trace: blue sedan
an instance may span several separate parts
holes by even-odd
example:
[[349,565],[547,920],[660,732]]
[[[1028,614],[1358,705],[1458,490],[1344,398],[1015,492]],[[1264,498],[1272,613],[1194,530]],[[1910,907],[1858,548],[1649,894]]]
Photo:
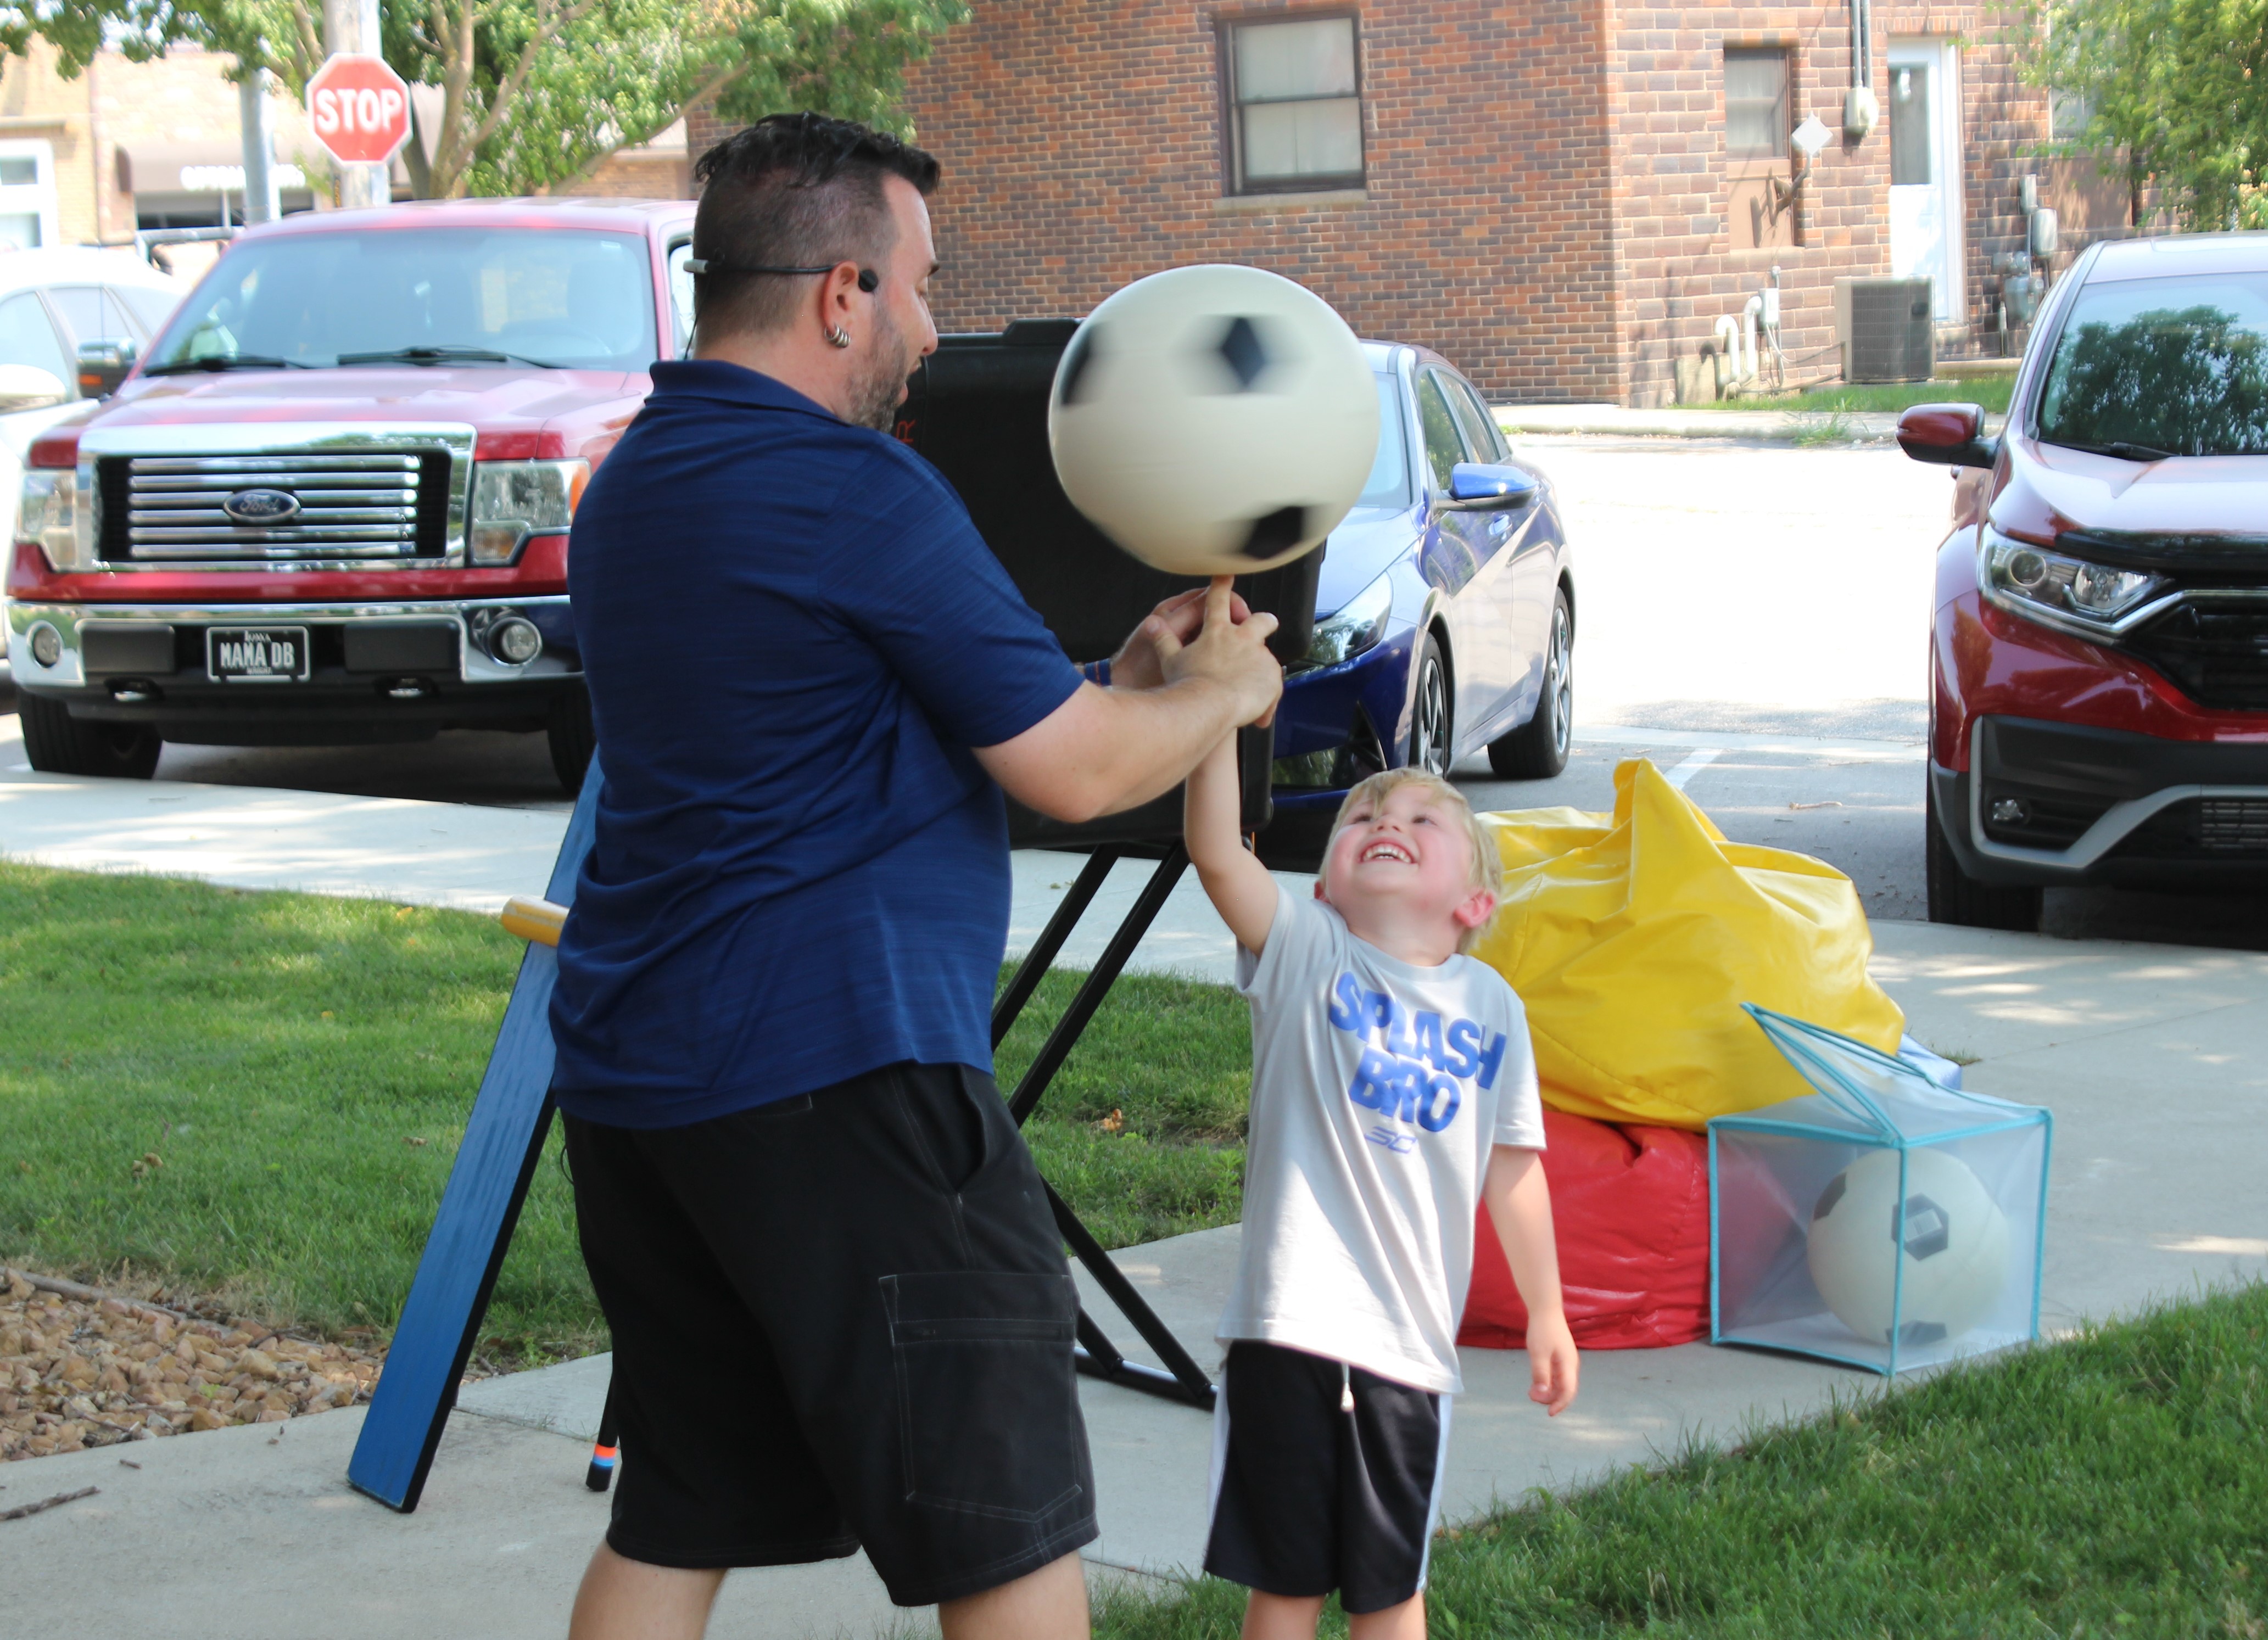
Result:
[[1361,500],[1329,539],[1320,571],[1314,636],[1307,659],[1289,678],[1275,728],[1275,800],[1289,820],[1301,810],[1334,811],[1347,786],[1382,769],[1417,765],[1443,775],[1462,757],[1485,746],[1492,769],[1505,778],[1548,778],[1565,766],[1572,722],[1575,590],[1563,519],[1546,475],[1514,455],[1476,388],[1444,360],[1421,347],[1366,342],[1380,394],[1381,438]]

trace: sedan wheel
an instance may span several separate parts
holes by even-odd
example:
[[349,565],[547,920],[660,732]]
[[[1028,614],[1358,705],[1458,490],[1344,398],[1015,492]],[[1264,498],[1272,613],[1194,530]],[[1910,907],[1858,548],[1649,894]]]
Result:
[[1436,641],[1429,633],[1422,646],[1410,764],[1446,779],[1454,758],[1452,713],[1446,668]]
[[1566,765],[1572,737],[1572,614],[1564,591],[1556,592],[1543,684],[1536,708],[1529,722],[1491,742],[1488,750],[1492,770],[1502,778],[1550,778],[1561,773]]

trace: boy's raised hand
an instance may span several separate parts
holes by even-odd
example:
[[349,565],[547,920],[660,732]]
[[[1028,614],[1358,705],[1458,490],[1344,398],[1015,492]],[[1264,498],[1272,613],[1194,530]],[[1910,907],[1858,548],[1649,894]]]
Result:
[[1282,690],[1282,667],[1264,645],[1278,624],[1273,614],[1261,613],[1239,621],[1232,577],[1215,577],[1203,598],[1204,621],[1193,639],[1182,643],[1166,621],[1151,636],[1165,677],[1168,682],[1202,676],[1235,692],[1241,702],[1236,721],[1263,726],[1270,724]]
[[[1195,637],[1203,626],[1209,588],[1200,587],[1185,591],[1160,602],[1136,629],[1110,661],[1113,687],[1130,688],[1160,688],[1166,680],[1160,651],[1161,635],[1175,649]],[[1231,592],[1231,618],[1241,624],[1252,614],[1242,596]]]
[[1579,1355],[1562,1313],[1541,1317],[1531,1313],[1525,1336],[1531,1365],[1530,1400],[1543,1405],[1550,1416],[1556,1416],[1576,1399],[1580,1370]]

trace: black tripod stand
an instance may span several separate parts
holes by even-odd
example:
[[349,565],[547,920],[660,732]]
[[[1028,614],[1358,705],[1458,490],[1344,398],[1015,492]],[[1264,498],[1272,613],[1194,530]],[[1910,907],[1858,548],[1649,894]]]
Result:
[[[1127,1359],[1083,1308],[1078,1320],[1077,1365],[1091,1376],[1210,1409],[1216,1394],[1211,1381],[1051,1185],[1047,1196],[1060,1232],[1075,1255],[1167,1367],[1164,1372]],[[1011,1099],[1010,1112],[1020,1128],[1037,1106],[1189,864],[1188,855],[1178,842],[1168,847],[1130,911],[1020,1082]],[[1094,850],[995,1005],[990,1031],[996,1051],[1118,860],[1136,852],[1128,847],[1104,847]]]

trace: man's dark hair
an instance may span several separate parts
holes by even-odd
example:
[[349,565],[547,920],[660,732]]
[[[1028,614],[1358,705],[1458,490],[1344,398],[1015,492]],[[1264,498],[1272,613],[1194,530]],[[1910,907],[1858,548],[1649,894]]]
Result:
[[859,123],[806,112],[770,115],[711,148],[697,160],[692,174],[703,188],[694,228],[691,255],[713,266],[694,280],[696,328],[707,335],[770,332],[785,326],[808,287],[796,276],[726,270],[762,267],[829,267],[848,260],[877,271],[895,243],[895,228],[884,192],[885,176],[899,175],[926,196],[937,186],[940,165],[929,152]]

